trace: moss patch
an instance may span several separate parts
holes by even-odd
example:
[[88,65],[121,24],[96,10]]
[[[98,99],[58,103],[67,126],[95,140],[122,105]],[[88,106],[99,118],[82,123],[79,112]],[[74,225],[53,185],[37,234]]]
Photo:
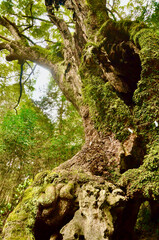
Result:
[[29,187],[25,192],[22,200],[19,204],[9,216],[6,223],[4,227],[4,231],[6,234],[4,239],[11,239],[15,240],[18,239],[33,240],[34,238],[32,230],[33,226],[35,222],[35,218],[37,210],[37,203],[36,198],[38,194],[39,188],[35,188]]
[[[45,171],[36,175],[34,183],[25,191],[21,202],[17,206],[14,210],[9,216],[7,220],[3,230],[4,240],[8,240],[12,239],[15,240],[21,239],[20,240],[26,239],[24,240],[35,240],[34,232],[34,228],[39,208],[39,203],[40,206],[45,205],[49,207],[51,203],[56,201],[58,197],[66,199],[72,199],[74,196],[74,189],[76,186],[76,184],[82,184],[87,182],[92,178],[85,173],[77,171],[71,172],[63,170],[58,172],[54,171]],[[44,195],[44,201],[40,203],[42,195]]]
[[103,0],[99,1],[93,0],[94,1],[90,0],[87,0],[86,2],[88,6],[91,11],[91,16],[92,14],[92,13],[96,15],[97,19],[97,20],[100,24],[104,22],[107,17],[107,13],[105,7],[105,1]]
[[86,45],[85,54],[80,69],[80,73],[82,78],[83,84],[83,93],[85,101],[89,106],[90,108],[91,115],[97,129],[105,133],[112,132],[116,133],[117,138],[123,141],[128,137],[130,133],[128,130],[129,127],[133,125],[130,109],[118,95],[114,88],[110,84],[110,83],[103,80],[101,76],[103,74],[99,66],[98,59],[98,51],[99,51],[98,47],[93,44],[91,49],[91,43]]
[[157,139],[147,151],[147,155],[145,156],[143,164],[140,168],[136,169],[132,169],[123,174],[119,182],[120,185],[127,187],[127,192],[129,196],[134,196],[135,194],[139,194],[142,198],[147,199],[152,199],[157,200],[159,197],[159,138]]
[[31,47],[31,50],[33,50],[37,52],[38,54],[39,52],[39,57],[44,57],[48,60],[53,62],[51,63],[57,63],[63,61],[63,57],[61,53],[61,50],[57,49],[53,47],[49,49],[45,49],[41,47],[36,45],[36,46]]
[[137,90],[135,91],[133,99],[135,103],[134,114],[135,121],[138,126],[138,130],[142,135],[146,135],[149,141],[153,141],[156,135],[158,135],[158,129],[155,125],[155,121],[159,122],[159,90],[158,92],[159,86],[159,81],[158,83],[159,75],[159,47],[158,49],[159,43],[159,39],[158,35],[156,35],[154,31],[150,29],[144,28],[137,32],[131,30],[131,36],[135,43],[141,48],[140,53],[140,57],[142,65],[142,69],[141,78],[138,84]]

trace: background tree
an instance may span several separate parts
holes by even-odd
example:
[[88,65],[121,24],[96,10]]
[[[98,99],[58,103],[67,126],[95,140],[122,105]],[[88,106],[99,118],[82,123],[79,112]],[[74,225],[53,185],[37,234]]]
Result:
[[[1,168],[0,177],[0,215],[0,226],[2,225],[7,215],[15,206],[18,202],[21,194],[37,173],[43,170],[55,167],[62,163],[66,158],[70,158],[81,148],[83,132],[82,126],[79,126],[80,120],[76,110],[66,103],[62,110],[66,113],[61,120],[60,127],[58,120],[51,122],[46,115],[44,115],[40,108],[34,105],[32,101],[28,97],[23,88],[23,93],[22,98],[16,112],[14,108],[17,104],[17,100],[19,97],[19,84],[14,84],[9,86],[3,85],[1,87],[1,103],[0,112],[1,110],[0,125],[0,170]],[[57,110],[60,106],[59,99],[55,98],[52,101],[52,106],[56,100]],[[45,111],[49,109],[49,107],[45,107]],[[56,91],[60,91],[57,88]]]
[[[7,50],[6,55],[7,62],[17,60],[21,64],[27,61],[34,62],[48,68],[52,74],[54,79],[67,99],[73,104],[81,116],[85,131],[85,143],[80,151],[73,158],[51,171],[44,172],[38,175],[29,189],[25,192],[23,200],[9,217],[4,229],[4,239],[89,239],[133,239],[135,225],[140,206],[146,200],[150,203],[153,220],[157,222],[157,217],[159,189],[158,120],[158,68],[159,64],[158,49],[159,40],[157,33],[142,22],[138,21],[123,20],[116,8],[119,1],[115,1],[111,4],[104,0],[99,2],[86,0],[64,1],[45,1],[46,9],[41,1],[16,1],[17,6],[10,1],[10,5],[3,1],[3,10],[0,22],[2,29],[0,49]],[[154,11],[158,10],[158,4],[154,4]],[[44,44],[37,44],[39,40]],[[48,19],[45,18],[47,10]]]

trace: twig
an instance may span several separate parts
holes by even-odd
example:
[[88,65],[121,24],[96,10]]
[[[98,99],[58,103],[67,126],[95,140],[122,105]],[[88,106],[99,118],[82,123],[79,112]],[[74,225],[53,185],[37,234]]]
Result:
[[[22,18],[30,18],[36,20],[42,21],[48,23],[52,24],[51,23],[51,22],[47,20],[40,18],[32,16],[22,15],[20,16]],[[20,15],[16,14],[12,14],[10,15],[17,16],[19,17],[19,16]]]
[[23,34],[20,34],[29,41],[34,45],[36,44],[30,39],[30,38]]
[[24,82],[23,84],[25,84],[33,73],[34,73],[35,69],[37,66],[37,64],[36,64],[27,78]]

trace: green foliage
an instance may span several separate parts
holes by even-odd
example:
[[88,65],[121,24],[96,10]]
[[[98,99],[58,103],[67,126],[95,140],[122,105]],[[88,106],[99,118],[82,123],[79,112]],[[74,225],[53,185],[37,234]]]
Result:
[[[51,128],[47,122],[40,122],[44,121],[44,117],[39,116],[35,110],[29,109],[25,107],[20,109],[18,116],[10,112],[5,116],[1,126],[1,146],[0,151],[2,162],[2,169],[5,169],[1,172],[6,171],[5,166],[7,165],[11,172],[16,171],[18,176],[19,174],[18,168],[21,172],[21,178],[28,175],[32,176],[40,170],[44,168],[52,168],[71,157],[78,151],[81,146],[82,142],[82,129],[81,124],[78,128],[79,118],[77,114],[74,109],[70,107],[70,116],[68,116],[59,124],[57,121],[57,126],[53,128],[54,124]],[[59,131],[59,127],[61,128]]]
[[8,86],[2,85],[1,89],[1,99],[0,110],[1,114],[0,119],[0,159],[1,157],[0,166],[1,171],[0,178],[1,185],[0,189],[2,190],[0,200],[6,202],[11,201],[15,187],[28,176],[33,177],[37,173],[45,168],[48,169],[56,167],[62,162],[72,157],[81,147],[84,138],[82,125],[79,116],[73,107],[66,100],[61,94],[57,88],[56,89],[55,93],[50,93],[50,99],[55,95],[54,99],[51,100],[52,105],[47,104],[43,109],[47,110],[54,105],[56,105],[57,118],[55,122],[51,123],[47,116],[43,114],[40,108],[35,106],[27,97],[24,90],[22,100],[18,109],[18,113],[17,116],[13,109],[16,103],[19,93],[19,86],[15,84],[12,86]]
[[2,1],[1,2],[1,6],[0,4],[1,9],[3,9],[2,13],[7,13],[8,14],[13,13],[13,8],[14,4],[12,0],[7,1],[9,0],[6,1],[6,0]]
[[[82,124],[79,116],[71,104],[68,104],[64,96],[63,97],[57,88],[54,93],[50,94],[51,98],[54,94],[54,99],[51,100],[52,105],[56,105],[58,115],[56,120],[53,124],[48,118],[39,108],[32,104],[25,94],[23,94],[23,99],[18,110],[18,115],[12,110],[11,106],[16,106],[13,102],[16,98],[15,86],[9,87],[4,86],[0,89],[6,93],[2,98],[0,122],[1,122],[0,129],[0,167],[1,171],[0,176],[0,188],[1,194],[0,199],[1,203],[0,210],[0,232],[4,222],[8,215],[13,209],[18,202],[22,195],[24,190],[31,182],[30,178],[34,178],[35,174],[44,169],[51,169],[57,166],[61,163],[70,158],[80,149],[83,142],[84,137]],[[49,104],[46,104],[45,110],[49,109]],[[63,106],[62,110],[63,114],[61,116],[61,106]],[[17,86],[17,94],[19,94],[19,89]],[[5,98],[9,96],[9,100]]]
[[79,115],[73,106],[66,99],[61,93],[59,89],[55,83],[51,80],[47,91],[45,96],[43,96],[41,100],[36,102],[36,104],[42,111],[46,113],[49,118],[54,122],[54,132],[49,139],[48,146],[49,146],[46,152],[48,155],[48,159],[54,159],[54,161],[50,162],[50,167],[55,167],[62,162],[68,159],[72,156],[79,150],[82,145],[84,141],[84,134],[83,130],[82,121]]
[[140,1],[136,7],[136,11],[137,19],[135,20],[143,21],[147,23],[148,23],[148,25],[154,28],[157,28],[159,32],[159,23],[158,25],[159,19],[159,2],[155,1],[157,0],[151,0],[153,1],[149,1],[146,5],[146,3],[144,4],[141,2]]
[[146,0],[129,0],[127,4],[127,5],[120,6],[118,9],[120,13],[124,18],[124,19],[128,18],[127,19],[135,20],[137,21],[146,23],[151,27],[158,31],[159,29],[159,23],[158,25],[159,19],[159,3],[155,0],[148,1]]
[[62,162],[70,158],[70,157],[75,155],[76,153],[81,147],[84,141],[84,136],[82,123],[80,118],[79,120],[79,116],[75,109],[70,105],[65,114],[66,114],[64,118],[56,122],[59,123],[59,124],[55,130],[55,134],[52,136],[51,141],[51,148],[50,157],[54,158],[55,162],[57,165]]
[[34,111],[25,107],[21,108],[18,115],[12,114],[14,113],[8,112],[7,114],[4,118],[3,122],[1,126],[1,136],[4,144],[3,149],[4,147],[4,151],[7,151],[8,153],[15,152],[16,150],[16,155],[21,158],[23,158],[27,152],[28,148],[32,146],[34,143],[34,135],[35,123],[37,119],[36,115]]
[[1,132],[0,139],[0,156],[1,160],[0,164],[1,172],[0,176],[1,188],[1,199],[0,197],[2,203],[6,203],[11,201],[13,195],[14,189],[20,182],[24,180],[26,176],[33,176],[35,169],[33,166],[34,161],[32,152],[36,145],[36,140],[37,136],[36,129],[38,119],[37,114],[33,109],[22,106],[17,116],[14,111],[7,112],[1,119],[0,132]]

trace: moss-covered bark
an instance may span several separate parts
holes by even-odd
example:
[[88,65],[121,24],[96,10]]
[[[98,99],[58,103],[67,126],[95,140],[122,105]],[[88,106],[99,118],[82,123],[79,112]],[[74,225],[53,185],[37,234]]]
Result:
[[[83,172],[77,171],[71,172],[63,170],[64,171],[48,171],[37,175],[33,183],[26,191],[21,202],[10,215],[4,228],[4,240],[14,239],[12,240],[21,239],[29,240],[34,239],[50,239],[50,237],[57,236],[55,239],[61,239],[60,236],[65,237],[62,239],[70,239],[76,236],[82,236],[87,239],[104,239],[112,236],[114,229],[113,221],[116,219],[115,213],[122,203],[124,207],[126,198],[123,196],[123,192],[112,184],[99,177],[94,177]],[[90,225],[90,221],[95,223],[94,225]],[[95,224],[97,228],[93,228]],[[69,222],[69,225],[65,225]]]
[[[80,113],[85,127],[86,143],[78,154],[58,168],[55,173],[51,172],[37,176],[32,186],[26,192],[24,198],[7,220],[4,230],[4,239],[22,239],[22,235],[26,239],[87,239],[120,239],[125,240],[132,239],[134,227],[138,211],[141,203],[146,200],[158,202],[159,196],[159,158],[158,151],[159,137],[158,133],[159,111],[158,101],[159,97],[158,77],[159,65],[158,36],[144,25],[137,22],[125,21],[116,22],[108,19],[106,11],[102,9],[106,1],[73,1],[66,2],[65,6],[72,9],[76,18],[75,34],[71,37],[69,30],[63,22],[58,20],[53,12],[50,13],[50,19],[59,29],[64,39],[64,48],[63,52],[64,60],[60,67],[61,71],[57,81],[64,94],[73,103]],[[85,227],[91,222],[97,225],[98,233],[94,233],[93,227],[86,231]],[[53,71],[54,64],[50,59],[43,62]],[[125,193],[120,189],[116,189],[112,184],[105,182],[106,179],[124,189]],[[82,194],[89,198],[88,202],[80,198]],[[124,227],[128,219],[127,230]],[[27,54],[22,56],[30,59]],[[127,197],[127,203],[122,195]]]

